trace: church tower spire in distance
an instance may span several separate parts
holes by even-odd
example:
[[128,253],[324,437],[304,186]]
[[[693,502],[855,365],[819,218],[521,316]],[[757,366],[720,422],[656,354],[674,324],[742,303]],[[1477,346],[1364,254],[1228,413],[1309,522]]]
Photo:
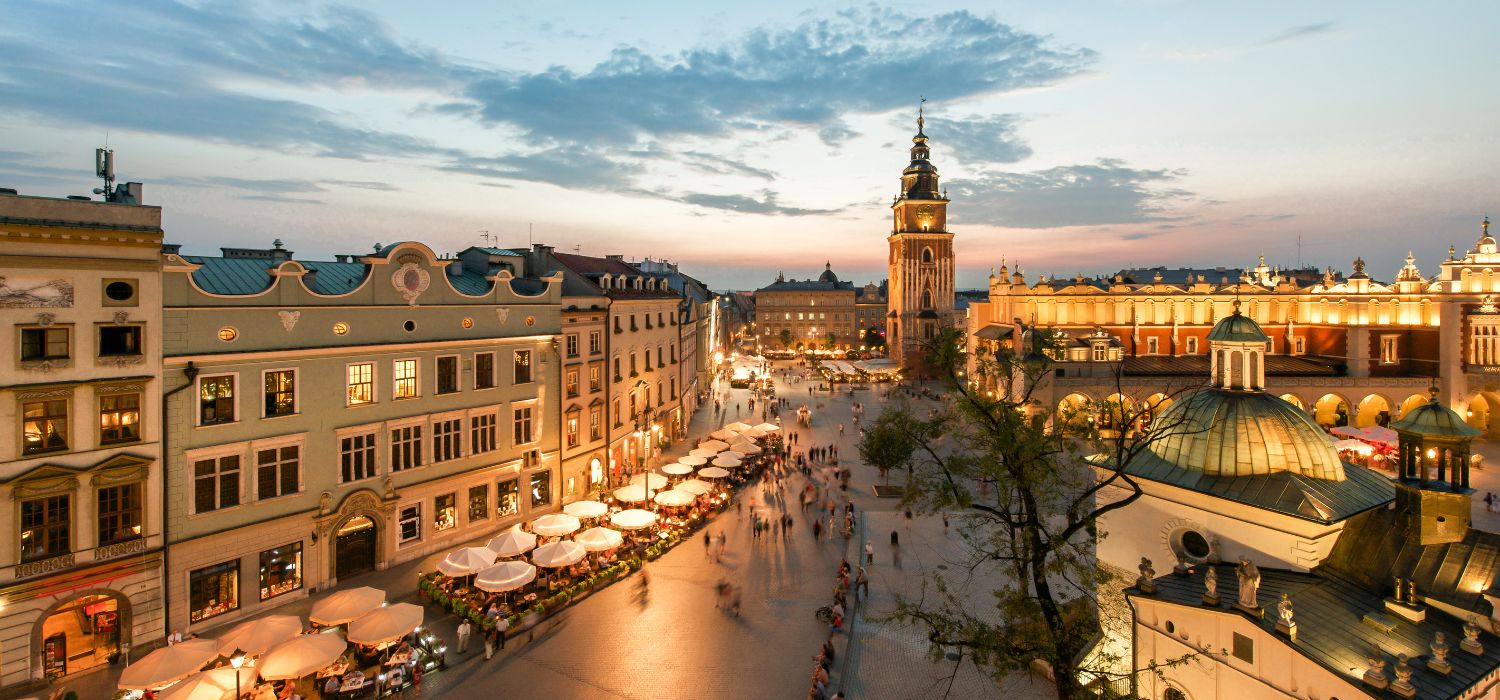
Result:
[[934,339],[942,329],[953,324],[954,278],[953,234],[947,230],[947,196],[940,188],[938,171],[931,161],[931,153],[925,129],[925,97],[918,111],[917,132],[913,137],[909,163],[902,173],[900,192],[892,203],[893,227],[889,237],[888,347],[892,360],[913,371],[924,372],[926,367],[923,343]]

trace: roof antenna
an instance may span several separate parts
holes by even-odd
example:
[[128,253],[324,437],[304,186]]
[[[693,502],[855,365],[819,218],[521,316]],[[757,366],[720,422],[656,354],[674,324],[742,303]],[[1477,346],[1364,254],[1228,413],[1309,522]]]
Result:
[[491,235],[488,229],[478,230],[480,234],[481,240],[485,242],[487,246],[493,246],[497,241],[497,237]]
[[107,147],[107,134],[106,136],[106,147],[96,149],[96,176],[103,180],[103,187],[94,189],[94,194],[102,194],[105,201],[113,201],[115,176],[114,167],[113,151]]

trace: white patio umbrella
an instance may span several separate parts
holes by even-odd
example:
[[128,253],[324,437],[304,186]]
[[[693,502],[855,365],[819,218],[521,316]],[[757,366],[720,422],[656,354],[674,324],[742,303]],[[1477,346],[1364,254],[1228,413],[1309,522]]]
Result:
[[695,495],[686,491],[681,491],[674,489],[660,492],[655,496],[654,501],[659,505],[666,507],[680,507],[689,505],[696,499]]
[[644,483],[653,490],[667,487],[668,480],[662,475],[651,473],[640,473],[631,478],[631,485],[638,485]]
[[522,530],[517,526],[489,540],[486,547],[496,552],[497,556],[501,558],[517,557],[529,551],[536,546],[536,535]]
[[694,467],[680,463],[672,463],[662,467],[661,471],[665,474],[673,476],[682,476],[694,473]]
[[752,444],[738,444],[733,447],[733,451],[748,455],[760,454],[764,451],[760,446]]
[[602,502],[590,500],[585,500],[566,504],[563,509],[565,513],[581,519],[586,518],[594,518],[604,516],[608,511],[607,506]]
[[342,636],[335,633],[301,635],[278,646],[257,661],[257,665],[262,679],[273,680],[296,679],[316,672],[330,665],[342,655],[347,647],[347,642]]
[[[736,467],[740,465],[740,459],[724,455],[721,455],[716,457],[712,464],[717,467]],[[700,469],[700,474],[702,473]]]
[[752,427],[740,433],[740,437],[759,438],[763,437],[768,433],[756,427]]
[[773,433],[781,430],[780,426],[770,423],[763,423],[755,426],[755,428],[766,433]]
[[119,689],[136,690],[148,690],[181,680],[198,672],[204,666],[219,656],[219,643],[210,639],[194,639],[159,648],[127,666],[121,674],[117,685]]
[[541,536],[555,537],[567,535],[577,531],[581,526],[579,518],[566,514],[550,514],[539,517],[532,521],[532,531]]
[[689,457],[696,457],[706,459],[704,460],[711,459],[718,454],[718,450],[699,447],[689,451]]
[[379,608],[350,623],[348,630],[348,641],[353,643],[377,646],[398,640],[421,625],[423,621],[423,608],[410,603],[396,603]]
[[473,584],[481,590],[498,593],[514,590],[522,587],[534,580],[537,572],[535,566],[523,560],[511,560],[498,563],[478,573]]
[[717,479],[729,477],[729,472],[722,468],[715,466],[710,466],[699,470],[698,475],[700,478],[711,479]]
[[299,617],[286,615],[273,615],[242,623],[218,639],[220,655],[230,659],[236,650],[252,656],[260,655],[276,645],[298,635],[303,631],[304,626]]
[[706,462],[714,455],[704,456],[695,455],[691,454],[679,458],[677,463],[695,467],[708,463]]
[[629,509],[611,515],[611,523],[614,527],[624,530],[635,530],[648,527],[656,521],[656,513],[640,509]]
[[314,623],[327,626],[343,624],[352,621],[382,605],[385,601],[386,595],[384,591],[368,587],[360,587],[332,593],[318,600],[313,606],[308,619]]
[[752,427],[745,423],[736,421],[725,426],[726,429],[736,432],[742,432]]
[[720,440],[709,440],[699,444],[699,449],[708,449],[713,450],[717,453],[726,449],[729,447],[728,443]]
[[587,552],[598,552],[611,550],[623,544],[623,537],[619,531],[602,527],[593,527],[574,536],[574,541],[581,545]]
[[466,576],[477,572],[493,564],[497,556],[495,551],[487,547],[465,547],[449,553],[436,567],[439,572],[450,577]]
[[647,500],[650,496],[650,492],[644,484],[632,484],[614,490],[613,494],[616,499],[628,503],[635,503]]
[[579,562],[585,557],[587,553],[583,546],[573,540],[561,540],[538,547],[532,554],[532,562],[539,567],[546,568],[556,568],[568,566]]
[[720,440],[726,441],[730,440],[736,436],[736,432],[728,429],[721,429],[710,433],[711,437]]
[[[241,668],[223,667],[202,672],[174,685],[157,696],[159,700],[232,700],[237,689],[246,690],[253,688],[259,676],[258,668],[251,666],[242,666]],[[238,683],[235,675],[239,676]]]
[[728,459],[732,459],[742,461],[746,454],[736,449],[732,449],[721,453],[716,457],[716,461],[721,458]]
[[712,485],[707,482],[696,479],[689,479],[681,482],[676,486],[674,490],[682,491],[696,495],[702,495],[708,493],[713,490]]

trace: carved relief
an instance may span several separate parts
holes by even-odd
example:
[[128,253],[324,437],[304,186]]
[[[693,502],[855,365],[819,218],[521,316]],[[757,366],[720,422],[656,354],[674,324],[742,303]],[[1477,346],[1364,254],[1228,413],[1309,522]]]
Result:
[[55,314],[43,312],[36,315],[36,324],[42,327],[50,327],[55,321]]
[[291,332],[299,320],[301,313],[300,311],[286,310],[282,310],[278,312],[281,324],[286,332]]
[[503,324],[507,322],[510,311],[510,307],[497,307],[496,312],[498,320]]
[[430,274],[414,262],[406,262],[393,273],[391,280],[392,286],[400,293],[410,306],[417,306],[417,299],[430,287]]
[[69,308],[73,306],[74,296],[74,289],[70,280],[35,277],[0,277],[0,308]]
[[128,312],[120,311],[113,314],[112,320],[115,325],[123,325],[128,323],[130,319]]

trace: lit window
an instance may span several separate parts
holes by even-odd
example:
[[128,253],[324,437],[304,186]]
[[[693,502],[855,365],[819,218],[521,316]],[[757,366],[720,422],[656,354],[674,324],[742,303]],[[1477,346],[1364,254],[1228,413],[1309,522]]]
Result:
[[418,396],[418,384],[417,369],[418,361],[414,359],[393,361],[393,398],[397,399],[412,398]]
[[107,394],[99,397],[100,428],[100,444],[110,444],[135,441],[140,439],[140,394]]
[[140,481],[126,484],[101,488],[97,492],[97,541],[100,546],[134,539],[141,536],[142,506]]
[[1400,361],[1398,353],[1398,336],[1382,336],[1381,341],[1381,364],[1396,364]]
[[20,556],[22,561],[35,561],[65,554],[71,551],[71,509],[70,496],[60,495],[21,501],[20,507]]
[[68,449],[68,402],[62,399],[45,401],[29,402],[22,404],[23,418],[23,454],[35,454]]
[[516,350],[514,353],[514,384],[521,384],[530,383],[532,380],[532,352],[529,350]]
[[400,509],[398,523],[398,538],[400,543],[404,544],[421,539],[421,504],[413,504]]
[[440,494],[434,498],[434,532],[440,532],[453,528],[457,526],[456,493]]
[[269,417],[292,415],[296,412],[295,397],[295,372],[291,370],[265,372],[264,378],[264,416]]
[[347,397],[348,405],[353,406],[374,403],[373,384],[373,377],[374,367],[373,363],[349,364],[346,370],[347,374]]
[[233,422],[235,418],[235,383],[233,375],[222,375],[200,379],[200,424],[209,425]]

